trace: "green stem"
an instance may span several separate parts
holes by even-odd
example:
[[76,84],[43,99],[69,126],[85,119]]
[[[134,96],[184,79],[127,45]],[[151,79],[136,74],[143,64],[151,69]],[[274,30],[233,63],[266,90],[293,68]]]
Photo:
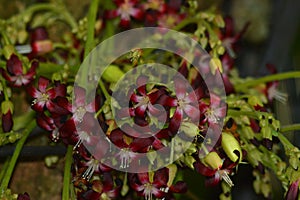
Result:
[[2,192],[6,190],[10,181],[11,177],[13,172],[18,158],[22,149],[27,138],[35,127],[36,127],[36,123],[35,120],[32,120],[28,125],[24,131],[23,134],[22,138],[18,141],[14,152],[10,161],[9,164],[8,168],[4,176],[0,186],[0,191]]
[[2,167],[0,174],[0,180],[1,182],[3,178],[5,174],[5,172],[6,172],[9,165],[10,160],[10,156],[9,159],[8,157]]
[[286,132],[300,130],[300,123],[296,124],[294,124],[282,126],[280,130],[280,132]]
[[99,0],[93,0],[90,6],[88,16],[88,24],[87,35],[87,39],[85,45],[84,58],[88,57],[87,56],[94,47],[94,37],[95,27],[96,19],[98,8]]
[[193,23],[199,23],[200,20],[202,20],[197,17],[193,18],[188,18],[182,21],[172,29],[178,31],[180,30],[186,26]]
[[111,99],[110,98],[110,96],[107,90],[106,89],[104,84],[102,80],[99,80],[99,84],[100,88],[104,95],[107,100]]
[[285,150],[288,151],[288,150],[293,148],[295,147],[283,134],[279,132],[278,135],[278,137],[280,141],[283,145]]
[[227,114],[227,116],[232,116],[236,117],[245,116],[243,115],[248,116],[252,118],[257,119],[258,119],[258,115],[260,112],[245,111],[241,111],[230,109],[228,109]]
[[243,83],[242,83],[235,85],[235,89],[236,91],[240,91],[249,87],[252,87],[260,84],[274,81],[278,81],[293,78],[300,78],[300,71],[293,71],[291,72],[287,72],[275,74],[270,75],[255,79],[251,80],[248,80]]
[[64,176],[63,183],[62,200],[69,200],[70,193],[70,189],[71,173],[72,158],[73,148],[70,144],[67,149],[67,152],[65,158]]
[[[95,25],[98,8],[99,0],[92,0],[92,1],[89,8],[87,19],[88,20],[87,29],[86,40],[84,48],[84,59],[94,59],[90,57],[88,58],[87,58],[89,54],[94,47],[95,43],[94,38],[95,29]],[[87,77],[91,74],[88,73],[91,73],[87,67],[85,67],[81,72],[79,77],[78,84],[79,86],[83,86],[80,84],[86,85],[87,79],[86,81]]]
[[77,28],[77,24],[75,20],[71,14],[68,11],[63,4],[57,5],[59,6],[49,3],[39,3],[41,4],[36,4],[30,7],[24,12],[19,16],[27,18],[30,17],[36,12],[42,11],[45,10],[49,10],[54,12],[58,14],[59,15],[63,16],[65,21],[72,29],[76,29]]

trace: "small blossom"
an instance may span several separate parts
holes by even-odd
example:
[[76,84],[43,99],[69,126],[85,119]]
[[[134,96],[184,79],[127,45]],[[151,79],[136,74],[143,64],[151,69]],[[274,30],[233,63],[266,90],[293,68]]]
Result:
[[50,83],[50,80],[44,77],[40,77],[38,81],[38,89],[31,87],[28,90],[29,94],[34,98],[36,98],[33,100],[32,107],[33,109],[40,112],[44,110],[45,107],[50,110],[54,107],[53,103],[54,105],[53,99],[54,99],[59,96],[64,97],[66,94],[66,89],[65,85],[60,84],[55,87],[49,87]]
[[14,54],[13,53],[7,62],[6,65],[7,72],[2,68],[0,68],[0,71],[3,77],[8,81],[9,81],[12,86],[17,87],[25,86],[32,82],[33,79],[35,74],[36,74],[36,71],[35,71],[38,66],[38,62],[34,61],[31,64],[31,66],[28,71],[26,70],[18,56]]
[[107,11],[105,15],[107,19],[115,18],[119,16],[121,20],[120,23],[121,26],[125,28],[127,28],[131,25],[130,24],[131,17],[135,19],[139,19],[139,20],[143,18],[144,13],[143,9],[138,6],[138,0],[116,0],[114,1],[117,6],[118,7],[114,10]]

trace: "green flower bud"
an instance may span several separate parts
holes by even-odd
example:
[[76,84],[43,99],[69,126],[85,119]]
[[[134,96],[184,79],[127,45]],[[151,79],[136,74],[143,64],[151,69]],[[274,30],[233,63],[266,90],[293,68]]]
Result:
[[15,49],[13,45],[7,45],[3,47],[3,53],[6,59],[8,60],[11,56],[11,55],[15,53]]
[[169,179],[167,184],[169,188],[170,186],[171,188],[171,184],[172,185],[177,173],[177,166],[174,164],[172,164],[167,167],[169,170]]
[[1,110],[3,114],[7,114],[10,110],[11,113],[13,113],[13,110],[14,106],[12,102],[8,100],[4,101],[1,103]]
[[222,160],[216,152],[211,152],[207,154],[203,160],[205,164],[206,164],[213,169],[216,170],[221,168],[223,164],[223,161]]
[[210,63],[210,66],[212,74],[216,74],[215,73],[218,68],[219,70],[222,74],[223,70],[222,64],[219,58],[215,57],[211,59],[209,65]]
[[184,162],[189,168],[194,169],[194,165],[193,167],[194,162],[196,162],[195,158],[192,156],[185,156],[184,158]]
[[[239,158],[239,162],[241,161],[242,157],[242,153],[241,148],[239,143],[233,135],[229,133],[225,132],[223,132],[222,135],[222,140],[221,144],[227,156],[229,157],[231,161],[236,162]],[[236,154],[236,151],[239,152],[239,155]]]
[[262,127],[261,131],[263,138],[267,139],[272,140],[272,131],[271,127],[267,126],[263,126],[265,127]]
[[187,122],[182,122],[181,126],[180,127],[181,131],[183,131],[186,135],[190,137],[194,137],[199,133],[199,129],[198,126],[193,123]]
[[103,79],[106,81],[110,83],[115,82],[117,82],[123,77],[124,73],[118,66],[114,65],[109,65],[105,70],[102,75]]

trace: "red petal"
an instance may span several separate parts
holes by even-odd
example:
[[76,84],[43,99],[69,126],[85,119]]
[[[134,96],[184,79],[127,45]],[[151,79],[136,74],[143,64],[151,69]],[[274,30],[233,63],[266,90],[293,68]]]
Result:
[[155,172],[154,177],[153,185],[154,183],[156,187],[157,189],[158,187],[158,189],[162,187],[165,187],[167,184],[169,177],[169,170],[167,168],[163,168]]
[[186,83],[182,77],[178,76],[177,75],[174,79],[175,90],[177,98],[179,99],[183,99],[185,97],[187,90],[187,88]]
[[140,75],[137,79],[136,84],[137,82],[137,87],[138,87],[137,89],[140,94],[146,95],[146,85],[148,81],[149,78],[148,77],[144,75]]
[[27,91],[27,92],[30,96],[34,98],[38,98],[41,94],[36,88],[31,85],[32,86],[28,86]]
[[51,131],[55,129],[55,127],[53,119],[49,117],[42,113],[43,114],[38,115],[37,118],[37,123],[39,126],[47,131]]
[[148,96],[151,103],[154,104],[156,103],[157,99],[161,96],[163,92],[160,90],[154,90],[150,92],[147,96]]
[[140,105],[142,106],[138,106],[135,110],[135,114],[140,117],[144,117],[146,109],[147,109],[147,105]]
[[55,97],[59,96],[63,97],[66,96],[66,85],[62,84],[56,84],[58,85],[54,88],[55,90],[55,94],[56,96]]
[[200,115],[200,113],[199,108],[193,107],[195,106],[188,105],[184,105],[184,109],[183,107],[185,113],[190,117],[193,121],[199,119]]
[[157,103],[161,104],[162,105],[167,106],[174,107],[178,105],[178,100],[174,98],[167,95],[164,95],[160,96],[160,97]]
[[139,179],[142,184],[150,183],[149,182],[149,176],[147,172],[145,173],[139,173],[137,174]]
[[107,192],[113,189],[113,179],[110,173],[103,173],[103,182],[102,180],[103,186],[103,192]]
[[206,187],[210,186],[210,187],[218,185],[219,182],[220,184],[221,179],[218,173],[216,173],[215,176],[210,177],[205,180],[205,185]]
[[147,148],[151,146],[154,140],[154,138],[153,137],[149,137],[147,138],[135,138],[131,143],[129,146],[132,151],[135,152],[136,152],[145,148]]
[[170,188],[170,191],[176,193],[183,193],[187,192],[187,184],[183,181],[178,181],[174,186],[173,184]]
[[205,176],[214,176],[216,174],[217,170],[213,170],[210,168],[206,166],[202,163],[201,162],[197,162],[195,163],[194,164],[195,170],[199,173]]
[[75,103],[77,107],[85,105],[86,92],[85,89],[77,86],[76,87],[75,85],[74,90]]
[[138,94],[133,93],[130,98],[130,100],[136,103],[141,102],[144,98],[144,96],[136,95]]
[[38,86],[39,86],[39,90],[44,93],[45,91],[46,93],[46,88],[47,88],[50,82],[50,80],[46,78],[41,76],[39,79]]
[[36,102],[36,103],[32,105],[32,109],[36,111],[41,112],[44,110],[45,103],[43,102]]
[[23,73],[22,63],[19,59],[15,54],[12,54],[10,58],[9,59],[6,64],[7,66],[7,70],[10,74],[15,75],[22,75]]
[[128,28],[130,25],[130,21],[126,19],[121,19],[120,24],[120,26],[124,28]]
[[180,126],[182,119],[183,115],[183,111],[179,108],[177,108],[173,116],[170,121],[169,126],[169,130],[172,132],[177,132]]
[[110,11],[105,11],[104,16],[104,18],[109,19],[115,18],[119,15],[118,14],[117,10],[108,10]]
[[123,135],[124,137],[124,133],[119,129],[116,129],[112,131],[109,137],[112,142],[120,148],[126,148],[129,146],[124,142]]
[[142,9],[136,9],[138,8],[134,9],[134,11],[135,12],[131,13],[134,18],[139,20],[143,19],[144,15],[144,13]]

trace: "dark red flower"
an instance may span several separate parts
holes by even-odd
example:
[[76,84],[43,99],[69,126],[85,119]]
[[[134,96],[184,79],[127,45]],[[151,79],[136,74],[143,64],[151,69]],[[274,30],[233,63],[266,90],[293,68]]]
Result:
[[49,111],[50,110],[54,108],[54,104],[53,100],[57,97],[59,96],[63,97],[66,96],[66,89],[65,85],[59,84],[58,84],[54,87],[49,87],[50,83],[50,80],[44,77],[40,77],[38,81],[38,90],[34,87],[30,87],[28,90],[29,94],[34,98],[35,98],[32,104],[32,108],[37,111],[42,112],[46,107]]
[[114,199],[118,197],[121,187],[121,186],[120,182],[116,180],[114,184],[114,181],[112,175],[109,173],[103,173],[101,176],[101,180],[96,180],[92,181],[91,185],[91,189],[81,194],[79,194],[79,200],[83,200],[110,199]]
[[77,86],[75,86],[74,89],[74,98],[73,104],[70,111],[73,113],[72,118],[73,119],[75,123],[82,122],[85,115],[89,113],[92,114],[94,114],[96,110],[96,105],[95,98],[94,100],[93,98],[91,102],[86,102],[86,93],[85,89]]
[[27,69],[22,63],[18,56],[14,54],[13,53],[7,62],[6,65],[7,72],[2,68],[0,68],[0,71],[2,75],[12,86],[19,87],[27,85],[32,82],[33,79],[35,74],[36,74],[36,71],[35,71],[38,66],[38,62],[37,61],[33,61],[31,64],[30,68],[27,70]]
[[154,116],[158,116],[160,115],[162,110],[161,110],[154,106],[154,105],[159,98],[163,93],[163,91],[159,89],[155,88],[154,88],[149,92],[146,91],[146,84],[148,77],[144,76],[140,76],[137,81],[138,86],[141,86],[137,88],[137,92],[132,94],[130,100],[134,103],[133,108],[135,115],[139,117],[144,118],[147,111],[149,115]]
[[139,196],[143,196],[146,200],[150,200],[154,197],[158,198],[159,199],[173,199],[173,193],[183,193],[187,191],[187,185],[183,181],[179,181],[174,184],[171,184],[173,180],[169,181],[169,169],[167,168],[163,168],[154,172],[150,172],[134,174],[130,174],[129,178],[130,182],[130,186],[136,191]]
[[120,23],[120,24],[123,28],[127,28],[131,25],[130,24],[131,17],[135,19],[141,20],[143,17],[144,13],[143,9],[139,6],[139,1],[137,0],[116,0],[114,1],[117,6],[118,7],[114,10],[107,11],[105,14],[105,17],[109,19],[118,17],[119,16],[121,20]]
[[162,98],[161,103],[166,106],[176,107],[176,109],[170,121],[169,127],[172,132],[176,132],[179,127],[181,122],[186,115],[192,122],[199,120],[200,113],[198,104],[199,100],[195,92],[190,90],[192,88],[188,88],[187,84],[183,79],[182,77],[177,76],[175,77],[174,78],[174,85],[176,94],[176,98],[171,97],[169,96],[165,98]]
[[[154,137],[140,138],[134,138],[129,136],[124,132],[120,129],[119,128],[112,131],[109,137],[112,142],[122,150],[118,153],[120,168],[128,168],[130,163],[135,162],[137,157],[136,151],[137,152],[147,152],[155,140]],[[130,143],[127,141],[131,141]],[[129,129],[132,130],[134,129]]]
[[194,165],[196,171],[206,177],[205,185],[208,186],[214,186],[218,184],[221,180],[224,180],[229,186],[233,186],[233,184],[229,176],[232,173],[233,169],[237,164],[230,161],[229,159],[225,158],[225,159],[221,165],[217,168],[213,169],[210,167],[204,164],[200,161],[195,162]]
[[150,200],[153,199],[153,195],[156,198],[162,199],[162,198],[166,197],[167,193],[162,190],[162,189],[167,187],[168,178],[168,174],[167,170],[164,168],[155,172],[150,172],[134,174],[130,179],[130,185],[138,194],[139,195],[145,197],[146,200]]

